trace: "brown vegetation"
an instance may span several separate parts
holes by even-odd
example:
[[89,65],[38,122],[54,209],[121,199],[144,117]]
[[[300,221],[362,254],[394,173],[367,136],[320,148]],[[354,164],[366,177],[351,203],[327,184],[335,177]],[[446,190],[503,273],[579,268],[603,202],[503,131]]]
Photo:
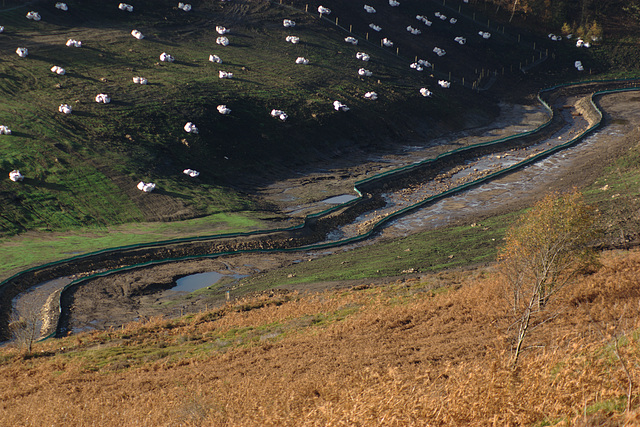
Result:
[[[580,275],[576,285],[557,293],[558,315],[543,327],[532,331],[516,371],[509,368],[513,343],[508,331],[510,320],[509,296],[492,271],[448,272],[384,287],[363,287],[306,296],[282,292],[264,295],[230,304],[225,308],[176,321],[153,319],[116,330],[53,340],[34,346],[35,354],[28,356],[9,349],[0,353],[0,425],[394,425],[522,425],[567,423],[574,425],[637,425],[640,421],[637,400],[629,386],[640,382],[637,330],[640,307],[640,251],[603,253],[598,271]],[[631,397],[630,413],[624,413],[629,393]]]
[[511,305],[515,320],[516,342],[512,364],[516,366],[526,338],[532,329],[542,325],[557,315],[553,305],[554,296],[566,286],[572,285],[578,272],[592,268],[595,253],[589,247],[595,240],[595,209],[585,204],[581,193],[574,189],[571,193],[547,195],[510,227],[505,238],[506,242],[499,255],[499,269],[511,298]]

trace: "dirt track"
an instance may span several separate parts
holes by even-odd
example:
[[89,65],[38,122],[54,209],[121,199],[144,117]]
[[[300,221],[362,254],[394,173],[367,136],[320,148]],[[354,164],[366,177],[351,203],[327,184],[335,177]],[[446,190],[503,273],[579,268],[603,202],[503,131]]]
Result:
[[[549,159],[556,167],[533,166],[421,210],[387,227],[382,234],[382,239],[421,231],[444,223],[459,222],[473,222],[484,217],[529,206],[537,198],[551,190],[583,185],[591,182],[607,163],[636,142],[635,132],[640,121],[640,114],[635,107],[640,96],[634,92],[604,96],[601,102],[602,109],[608,113],[604,128],[597,133],[597,140],[559,154]],[[184,295],[168,290],[178,277],[199,272],[222,270],[244,275],[273,269],[290,264],[300,257],[300,253],[271,253],[263,254],[235,255],[217,259],[206,259],[161,265],[97,279],[68,293],[63,300],[64,313],[63,324],[69,330],[101,329],[119,325],[137,318],[158,315],[172,316],[224,303],[224,288],[218,295],[203,297]],[[486,129],[477,129],[474,136],[468,134],[421,149],[406,149],[401,153],[380,159],[364,159],[358,168],[350,169],[339,168],[277,184],[263,190],[263,194],[271,202],[277,202],[283,209],[300,214],[326,207],[321,204],[301,203],[315,196],[316,200],[327,194],[328,187],[344,180],[347,189],[356,180],[368,174],[424,158],[426,152],[451,149],[444,147],[477,142],[479,137],[493,139],[501,136],[497,127]],[[527,108],[518,112],[525,122],[509,127],[518,131],[536,127],[542,120],[542,113],[534,108]],[[577,119],[574,127],[563,127],[558,132],[568,135],[585,126],[586,122]],[[301,288],[307,291],[322,286],[352,285],[333,283]],[[557,101],[560,106],[579,99],[561,99]],[[338,187],[332,194],[340,194],[343,187]],[[301,189],[302,193],[290,189]]]

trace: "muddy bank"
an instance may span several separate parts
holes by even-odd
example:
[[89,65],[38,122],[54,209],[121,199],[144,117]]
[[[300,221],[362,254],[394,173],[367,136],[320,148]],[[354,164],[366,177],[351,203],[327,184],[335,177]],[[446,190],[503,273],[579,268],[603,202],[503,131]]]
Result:
[[[15,279],[11,285],[0,290],[3,316],[2,323],[7,324],[10,302],[13,297],[29,287],[56,277],[76,272],[93,272],[100,269],[111,269],[151,261],[206,255],[236,251],[250,251],[291,249],[321,241],[329,231],[342,224],[350,222],[361,213],[375,208],[384,202],[376,195],[389,190],[389,186],[397,186],[396,181],[390,177],[367,183],[366,188],[369,192],[362,201],[337,210],[323,217],[308,219],[304,227],[298,229],[193,242],[186,242],[102,253],[82,258],[66,263],[28,272]],[[133,280],[137,287],[121,292],[122,296],[131,300],[145,296],[145,289],[165,290],[177,275],[170,273],[171,280],[167,279],[158,280],[159,275],[153,274],[156,279],[149,281]],[[563,124],[558,121],[561,115],[557,113],[552,123],[540,134],[515,140],[508,143],[526,145],[540,138],[548,137],[550,132]],[[431,164],[416,173],[403,173],[399,180],[405,185],[425,179],[424,175],[437,165]],[[465,161],[465,156],[461,154],[439,160],[443,166]],[[562,90],[550,94],[549,98],[551,102],[564,94]],[[489,149],[481,146],[477,151],[469,150],[467,155],[478,155],[478,151]],[[72,307],[73,301],[66,300],[65,307]],[[581,93],[572,87],[568,92],[573,93]]]
[[[217,238],[127,249],[107,251],[93,255],[80,257],[73,260],[27,271],[7,282],[0,289],[0,338],[5,339],[9,337],[7,328],[10,318],[12,301],[17,295],[34,286],[58,277],[76,274],[89,275],[132,265],[164,260],[172,260],[189,257],[198,257],[223,253],[283,250],[309,245],[324,239],[329,230],[345,222],[351,221],[363,211],[373,209],[383,203],[381,199],[367,195],[357,203],[337,209],[322,217],[308,219],[299,228],[263,233],[240,235],[224,238]],[[56,310],[50,307],[48,312],[56,316]],[[43,335],[47,335],[54,330],[43,331]],[[55,329],[56,321],[49,323]]]
[[[174,293],[170,290],[179,276],[207,271],[220,271],[221,263],[207,263],[203,260],[174,263],[161,268],[155,267],[102,279],[78,288],[64,301],[65,312],[70,314],[62,323],[63,327],[71,329],[112,327],[142,317],[161,315],[170,317],[211,308],[225,303],[226,290],[230,290],[231,298],[242,296],[245,291],[232,281],[212,292],[191,294],[187,296]],[[501,188],[508,193],[497,199],[495,191],[484,192],[479,188],[475,207],[464,208],[458,195],[441,203],[448,205],[447,211],[455,214],[448,220],[458,224],[469,224],[489,216],[515,211],[529,206],[549,191],[562,190],[592,182],[610,162],[636,144],[638,133],[636,127],[640,120],[640,113],[636,114],[633,100],[638,94],[609,95],[601,101],[601,109],[612,112],[605,115],[605,122],[629,123],[621,127],[613,126],[599,135],[600,142],[592,146],[590,141],[584,149],[577,148],[570,161],[562,161],[563,155],[557,156],[564,166],[553,170],[543,166],[523,170],[492,182],[491,187]],[[246,254],[227,256],[218,260],[234,271],[245,271],[253,269],[256,273],[273,270],[324,255],[305,251],[262,254]],[[402,225],[403,220],[384,228],[374,242],[379,239],[390,239],[423,231],[432,227],[426,223],[418,222],[411,215],[406,218],[408,226]],[[353,286],[363,281],[343,281],[337,282],[308,284],[284,287],[288,289],[311,292],[316,290]],[[638,236],[627,235],[622,241],[616,235],[609,235],[605,247],[628,247],[638,243]],[[142,294],[131,285],[161,290],[154,293]],[[377,280],[384,283],[400,279],[398,276],[378,279],[368,279],[367,283]],[[517,182],[525,183],[524,188],[509,190],[510,185]],[[415,214],[416,218],[429,217],[428,208]],[[97,295],[108,294],[116,297],[98,299]],[[101,320],[96,321],[96,313],[109,313],[109,316],[98,316]],[[96,300],[105,300],[96,305]]]

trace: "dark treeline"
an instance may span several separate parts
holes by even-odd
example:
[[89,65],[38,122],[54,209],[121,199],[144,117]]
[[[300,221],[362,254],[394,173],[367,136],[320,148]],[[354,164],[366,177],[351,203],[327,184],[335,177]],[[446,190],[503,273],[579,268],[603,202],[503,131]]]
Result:
[[507,15],[510,20],[516,19],[527,21],[532,21],[550,28],[560,28],[567,34],[571,33],[581,36],[588,36],[601,37],[603,25],[608,32],[611,27],[618,26],[621,22],[626,26],[637,26],[640,22],[640,0],[476,0],[476,5],[494,6],[496,11]]

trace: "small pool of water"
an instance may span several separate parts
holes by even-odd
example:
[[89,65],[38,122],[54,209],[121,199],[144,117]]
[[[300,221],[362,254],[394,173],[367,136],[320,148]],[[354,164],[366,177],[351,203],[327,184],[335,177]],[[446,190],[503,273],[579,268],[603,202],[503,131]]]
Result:
[[331,204],[340,204],[348,202],[357,198],[358,196],[346,194],[344,195],[335,196],[324,200],[323,199],[322,203]]
[[211,272],[199,273],[186,276],[181,278],[176,281],[176,286],[170,289],[173,291],[182,292],[191,292],[213,285],[224,277],[231,277],[235,279],[246,277],[246,275],[234,274],[223,274],[215,271]]

